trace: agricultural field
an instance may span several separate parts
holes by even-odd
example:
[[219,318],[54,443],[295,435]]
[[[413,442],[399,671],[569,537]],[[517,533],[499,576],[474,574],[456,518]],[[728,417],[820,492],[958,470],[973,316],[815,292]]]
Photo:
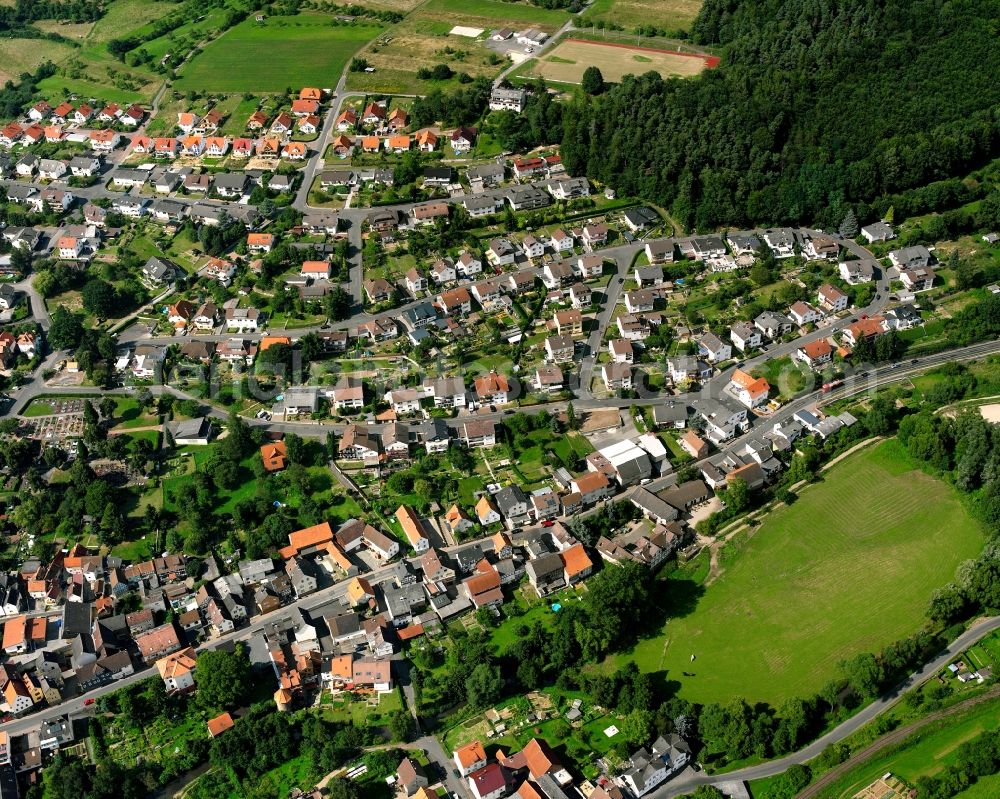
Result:
[[[375,37],[383,29],[377,24],[332,26],[330,16],[315,14],[302,14],[292,17],[273,17],[262,23],[249,19],[237,25],[209,44],[180,71],[180,76],[173,86],[179,91],[236,92],[283,92],[286,88],[306,86],[331,87],[335,86],[348,60],[362,45]],[[267,58],[260,57],[266,50]]]
[[5,80],[26,71],[32,71],[44,61],[50,60],[59,67],[56,74],[40,82],[39,92],[55,102],[72,95],[104,101],[129,102],[151,100],[163,79],[141,66],[129,67],[111,57],[104,46],[111,38],[130,35],[152,21],[167,14],[178,5],[172,0],[118,0],[108,5],[106,14],[95,23],[71,24],[48,20],[35,23],[35,27],[46,32],[58,34],[79,43],[79,48],[64,43],[34,39],[8,39],[4,45],[4,58],[0,64],[0,80]]
[[[619,44],[569,39],[565,39],[540,59],[536,60],[530,72],[530,76],[541,76],[550,81],[567,84],[580,84],[585,68],[597,65],[606,81],[618,82],[627,74],[641,74],[653,70],[665,77],[692,77],[715,65],[718,61],[707,56]],[[523,78],[529,73],[522,73]]]
[[66,59],[75,52],[74,48],[61,42],[35,39],[18,39],[4,39],[3,48],[3,57],[0,61],[0,81],[4,82],[15,78],[23,72],[32,72],[47,61],[58,63]]
[[919,470],[896,441],[889,441],[850,456],[825,474],[823,482],[806,488],[794,504],[774,511],[733,559],[723,549],[725,571],[707,588],[680,582],[663,594],[676,599],[686,592],[691,600],[685,610],[669,620],[659,634],[643,641],[619,660],[634,659],[645,672],[665,671],[668,679],[679,682],[681,696],[690,700],[724,702],[735,696],[778,704],[785,698],[810,696],[837,674],[840,662],[858,653],[876,650],[919,629],[931,591],[951,580],[959,563],[978,554],[983,534],[952,488]]
[[535,27],[554,34],[569,16],[563,11],[546,9],[524,3],[512,3],[501,0],[429,0],[366,48],[362,55],[375,69],[375,73],[351,73],[348,78],[348,88],[360,91],[399,93],[427,92],[436,88],[451,88],[457,81],[417,81],[415,74],[418,69],[446,62],[456,73],[465,72],[475,77],[481,75],[493,76],[509,63],[505,57],[499,57],[479,40],[449,34],[453,27],[460,26],[484,30],[484,36],[493,29],[504,26],[519,29]]
[[585,16],[588,20],[613,22],[627,29],[648,25],[653,25],[670,32],[689,30],[701,7],[701,0],[595,0],[586,10]]
[[103,17],[94,24],[88,40],[93,43],[105,43],[111,40],[137,31],[146,25],[166,15],[177,8],[180,4],[179,0],[117,0],[109,4]]

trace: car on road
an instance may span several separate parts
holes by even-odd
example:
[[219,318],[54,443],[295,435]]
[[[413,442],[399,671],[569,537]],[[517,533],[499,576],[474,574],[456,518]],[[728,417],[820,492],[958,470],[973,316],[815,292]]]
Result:
[[96,700],[93,698],[89,698],[85,700],[84,704],[85,706],[89,706],[94,704]]
[[556,524],[555,523],[554,521],[550,519],[545,519],[547,520],[542,521],[541,526],[548,528],[548,527],[552,527]]

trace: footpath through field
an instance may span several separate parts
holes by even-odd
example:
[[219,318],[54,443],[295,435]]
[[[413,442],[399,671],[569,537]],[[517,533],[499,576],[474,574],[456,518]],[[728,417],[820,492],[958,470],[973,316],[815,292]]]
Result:
[[907,738],[913,733],[934,722],[949,717],[974,706],[1000,697],[1000,686],[995,686],[985,693],[965,700],[945,709],[933,713],[924,718],[904,726],[880,738],[850,757],[845,761],[824,774],[820,778],[797,795],[796,799],[814,799],[820,795],[823,790],[853,768],[862,764],[884,749]]

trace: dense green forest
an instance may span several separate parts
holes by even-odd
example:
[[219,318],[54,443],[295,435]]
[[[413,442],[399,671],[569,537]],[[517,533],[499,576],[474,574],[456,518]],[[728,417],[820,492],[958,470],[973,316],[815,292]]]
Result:
[[[104,3],[97,0],[18,0],[13,6],[0,6],[0,36],[5,37],[31,35],[30,22],[42,20],[65,20],[76,23],[92,22],[104,15]],[[40,35],[35,30],[34,35]]]
[[998,4],[993,0],[707,0],[691,32],[698,43],[721,49],[723,64],[696,80],[664,80],[654,73],[628,78],[602,95],[577,99],[564,109],[562,139],[566,168],[666,205],[683,223],[707,230],[722,224],[816,222],[835,228],[851,206],[863,220],[884,209],[889,195],[907,192],[932,182],[967,174],[1000,153],[1000,118],[994,110],[1000,101],[1000,47],[997,43]]

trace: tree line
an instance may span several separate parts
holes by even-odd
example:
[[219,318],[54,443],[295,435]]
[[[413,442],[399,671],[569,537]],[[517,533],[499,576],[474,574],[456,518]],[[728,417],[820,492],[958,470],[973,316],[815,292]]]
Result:
[[105,2],[89,0],[18,0],[13,6],[0,6],[0,37],[20,36],[32,22],[43,20],[68,21],[74,23],[95,22],[105,14]]

